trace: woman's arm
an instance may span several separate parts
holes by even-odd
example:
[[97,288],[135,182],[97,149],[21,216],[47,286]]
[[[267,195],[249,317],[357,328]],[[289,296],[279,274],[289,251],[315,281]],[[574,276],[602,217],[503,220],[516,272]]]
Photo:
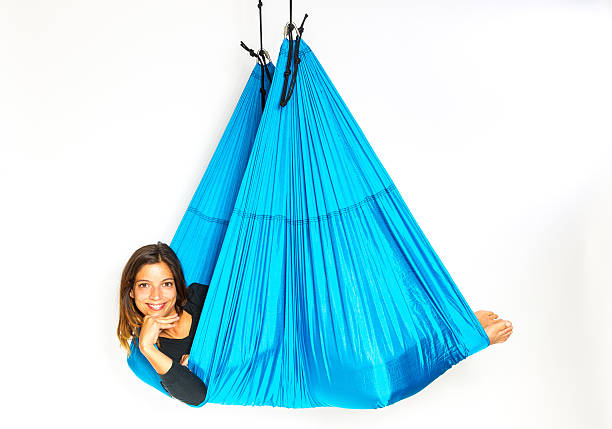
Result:
[[176,313],[170,316],[163,317],[145,316],[143,320],[143,324],[140,329],[139,338],[139,348],[142,353],[152,365],[158,374],[164,374],[169,370],[172,364],[172,360],[156,348],[155,345],[162,330],[174,327],[179,319],[179,317]]
[[171,367],[166,374],[160,374],[161,384],[171,396],[184,402],[190,405],[199,405],[205,400],[207,392],[207,387],[204,382],[184,365],[182,365],[177,361],[173,360]]
[[146,345],[148,346],[141,346],[140,350],[147,359],[151,364],[155,370],[160,376],[168,372],[171,367],[173,362],[172,359],[159,350],[154,346]]
[[161,330],[174,326],[172,322],[175,317],[171,316],[163,318],[156,318],[145,316],[139,337],[139,348],[141,352],[150,363],[161,378],[161,383],[164,388],[171,396],[184,402],[190,405],[199,405],[204,401],[207,392],[207,388],[203,381],[189,370],[187,367],[172,359],[155,347],[158,336]]
[[204,401],[207,393],[207,388],[204,382],[185,366],[167,356],[156,348],[140,348],[143,354],[158,373],[161,379],[161,383],[164,388],[171,396],[184,402],[190,405],[199,405]]

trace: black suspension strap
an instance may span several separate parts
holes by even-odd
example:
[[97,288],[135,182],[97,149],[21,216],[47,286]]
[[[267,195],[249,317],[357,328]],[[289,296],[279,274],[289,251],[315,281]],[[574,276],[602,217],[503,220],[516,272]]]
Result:
[[262,13],[262,8],[263,4],[261,0],[259,0],[258,3],[259,14],[260,32],[260,49],[257,53],[252,49],[248,48],[246,44],[241,41],[241,45],[244,49],[248,51],[251,56],[256,58],[261,67],[261,83],[260,92],[261,96],[262,112],[265,107],[266,93],[264,84],[265,84],[264,80],[266,76],[271,83],[272,78],[268,69],[266,66],[266,56],[269,60],[269,55],[263,48]]
[[260,49],[258,53],[260,57],[260,61],[262,72],[262,82],[264,77],[263,74],[264,70],[270,82],[273,81],[269,71],[265,66],[266,56],[269,61],[269,54],[263,48],[263,42],[262,27],[263,29],[262,20],[262,8],[263,4],[261,0],[259,0],[258,7],[259,11],[260,33]]
[[242,40],[240,43],[243,48],[249,52],[250,56],[257,58],[258,62],[259,60],[259,56],[253,49],[249,48],[248,47]]
[[[292,21],[292,0],[290,0],[290,17],[289,22],[286,27],[286,31],[288,35],[289,42],[286,68],[284,74],[284,79],[280,103],[281,107],[285,107],[292,95],[295,84],[300,61],[299,54],[299,49],[300,43],[304,29],[303,28],[305,21],[308,16],[306,13],[300,26],[300,27],[296,29]],[[297,33],[295,44],[295,52],[293,49],[293,36],[292,32],[295,28]],[[291,62],[293,58],[294,68],[293,73],[291,73]],[[289,77],[291,75],[291,80],[289,83]]]

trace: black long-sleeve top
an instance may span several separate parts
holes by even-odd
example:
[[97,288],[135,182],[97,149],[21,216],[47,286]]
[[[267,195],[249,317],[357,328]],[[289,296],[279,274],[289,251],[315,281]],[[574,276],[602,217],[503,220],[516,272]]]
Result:
[[194,337],[208,290],[208,285],[193,283],[187,289],[187,302],[184,309],[192,318],[190,330],[187,337],[180,339],[162,337],[158,337],[159,341],[159,350],[172,359],[172,367],[164,374],[160,374],[161,383],[164,388],[171,396],[184,402],[190,405],[199,405],[204,401],[207,391],[207,387],[204,382],[185,366],[180,364],[182,356],[190,353],[191,348]]

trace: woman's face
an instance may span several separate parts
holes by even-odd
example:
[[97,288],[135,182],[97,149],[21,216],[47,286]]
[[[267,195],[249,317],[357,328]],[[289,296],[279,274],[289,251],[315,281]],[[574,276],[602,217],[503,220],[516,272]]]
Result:
[[146,316],[167,316],[174,313],[177,294],[175,283],[172,272],[165,262],[159,262],[159,263],[143,265],[137,273],[135,279],[134,285],[129,295],[135,300],[136,307]]

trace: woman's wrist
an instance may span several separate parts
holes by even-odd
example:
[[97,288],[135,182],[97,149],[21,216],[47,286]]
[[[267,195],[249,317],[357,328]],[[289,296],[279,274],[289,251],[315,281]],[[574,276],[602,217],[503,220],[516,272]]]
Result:
[[151,344],[139,344],[139,348],[142,354],[146,356],[149,355],[158,349],[156,349],[155,345]]
[[153,345],[143,345],[140,349],[142,353],[145,357],[151,364],[157,373],[161,375],[167,373],[171,367],[173,362],[172,359],[159,350]]

